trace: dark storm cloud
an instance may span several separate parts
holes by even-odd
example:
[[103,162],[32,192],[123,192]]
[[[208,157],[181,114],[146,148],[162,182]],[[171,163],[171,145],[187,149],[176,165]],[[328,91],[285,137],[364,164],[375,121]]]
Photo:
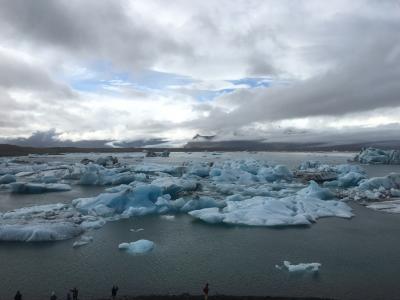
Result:
[[[144,147],[168,142],[168,140],[163,139],[159,138],[151,139],[144,139],[129,141],[98,140],[82,140],[78,141],[66,140],[61,140],[60,137],[61,133],[57,133],[55,129],[52,129],[47,131],[37,131],[32,133],[29,137],[23,138],[16,138],[0,139],[0,143],[4,143],[9,144],[20,146],[39,147],[75,147],[98,148],[106,148],[111,147],[112,144],[115,147]],[[1,127],[1,120],[0,125]]]

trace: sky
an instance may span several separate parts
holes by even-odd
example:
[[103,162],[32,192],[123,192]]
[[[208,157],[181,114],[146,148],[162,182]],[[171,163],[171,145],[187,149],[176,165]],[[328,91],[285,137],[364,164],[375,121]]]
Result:
[[367,132],[374,132],[374,137],[400,138],[400,54],[400,0],[334,0],[330,1],[296,0],[170,0],[123,1],[73,0],[0,0],[0,138],[13,139],[39,135],[53,139],[78,141],[82,140],[129,141],[143,140],[166,141],[178,144],[190,139],[196,134],[215,135],[220,139],[262,138],[273,140],[287,139],[288,135],[326,136],[368,136]]

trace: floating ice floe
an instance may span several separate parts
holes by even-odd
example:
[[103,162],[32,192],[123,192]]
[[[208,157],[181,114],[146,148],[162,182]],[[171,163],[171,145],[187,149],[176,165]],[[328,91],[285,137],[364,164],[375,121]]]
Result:
[[354,159],[354,160],[365,164],[400,164],[400,150],[385,150],[373,148],[366,148],[368,149],[363,149],[359,154],[358,153]]
[[321,266],[321,263],[306,263],[292,264],[288,261],[284,261],[282,266],[278,265],[275,266],[276,268],[281,270],[284,269],[285,269],[290,272],[318,272]]
[[133,228],[129,230],[131,231],[129,232],[139,232],[145,230],[142,228],[135,229]]
[[385,201],[379,202],[374,202],[367,205],[366,207],[375,210],[390,213],[400,213],[400,199],[396,199],[398,200]]
[[69,239],[74,237],[82,233],[82,230],[80,226],[69,222],[39,222],[18,223],[12,224],[4,224],[0,225],[0,241],[19,241],[28,242],[49,241],[53,241]]
[[143,239],[137,241],[129,243],[123,243],[119,244],[118,248],[131,254],[145,254],[151,252],[154,248],[155,244],[151,241]]
[[59,203],[28,207],[18,209],[0,214],[0,241],[18,241],[25,242],[48,241],[55,241],[69,239],[82,234],[84,230],[80,224],[85,220],[85,217],[80,216],[68,205]]
[[19,182],[15,182],[10,184],[11,190],[14,193],[29,194],[33,194],[51,192],[58,192],[67,191],[71,190],[71,186],[67,184],[61,184],[51,183],[47,184],[41,183],[31,183]]

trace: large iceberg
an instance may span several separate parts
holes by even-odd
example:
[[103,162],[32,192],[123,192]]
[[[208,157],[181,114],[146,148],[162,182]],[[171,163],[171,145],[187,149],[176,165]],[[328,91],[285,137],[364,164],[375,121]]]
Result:
[[368,148],[360,151],[360,153],[355,156],[354,160],[365,164],[400,164],[400,150],[385,150],[373,148]]
[[315,183],[311,183],[309,187],[301,190],[295,195],[282,198],[264,197],[258,196],[241,201],[226,201],[226,206],[221,210],[216,207],[191,211],[189,214],[208,223],[223,223],[239,225],[260,226],[277,226],[300,225],[308,225],[314,222],[319,218],[324,217],[335,217],[350,218],[353,216],[351,208],[343,202],[335,200],[321,200],[331,198],[332,195],[328,193],[326,189],[316,187]]

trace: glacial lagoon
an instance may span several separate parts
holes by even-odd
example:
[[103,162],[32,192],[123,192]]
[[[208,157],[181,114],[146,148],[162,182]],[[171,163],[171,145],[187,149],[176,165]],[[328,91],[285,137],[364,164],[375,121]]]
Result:
[[[109,221],[102,227],[88,233],[94,241],[76,249],[71,245],[80,238],[46,242],[0,242],[0,281],[2,285],[0,298],[11,298],[19,288],[27,299],[47,298],[53,289],[62,299],[70,287],[78,286],[83,299],[107,297],[112,284],[119,284],[121,295],[201,293],[203,282],[210,282],[211,294],[331,297],[341,299],[398,299],[398,280],[400,273],[400,243],[398,237],[400,233],[400,215],[371,210],[351,200],[348,204],[352,209],[353,218],[328,217],[319,219],[311,225],[269,227],[206,223],[185,213],[152,214]],[[345,164],[355,153],[249,153],[245,152],[211,153],[172,153],[169,158],[144,158],[142,153],[118,154],[119,161],[123,164],[138,164],[181,165],[188,162],[199,163],[249,159],[285,165],[291,170],[295,168],[302,162],[312,160],[332,165]],[[95,197],[110,186],[83,186],[71,182],[72,191],[40,194],[14,194],[5,189],[0,192],[0,212],[31,206],[56,203],[70,204],[72,200],[83,197]],[[155,243],[154,250],[144,255],[131,255],[117,248],[120,243],[133,241],[147,238]],[[319,272],[290,273],[276,268],[276,264],[282,264],[285,259],[293,263],[317,262],[322,264]],[[23,158],[31,163],[39,161],[43,163],[61,162],[71,163],[78,162],[89,154],[70,154],[62,156],[47,156]],[[400,172],[400,166],[362,165],[368,177],[384,176],[392,172]]]

